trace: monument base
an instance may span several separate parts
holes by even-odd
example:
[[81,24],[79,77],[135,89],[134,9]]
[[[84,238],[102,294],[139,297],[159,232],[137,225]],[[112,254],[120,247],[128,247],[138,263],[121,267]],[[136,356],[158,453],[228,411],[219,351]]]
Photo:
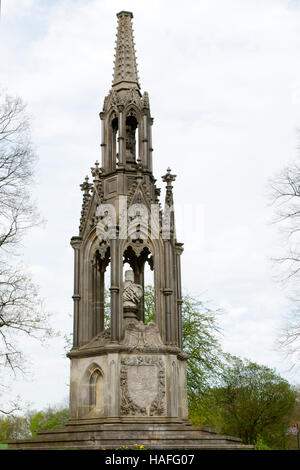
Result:
[[212,429],[205,427],[194,427],[189,423],[164,423],[163,418],[152,423],[139,421],[135,418],[133,422],[102,422],[95,420],[80,420],[70,423],[64,428],[60,430],[39,432],[35,439],[29,440],[8,442],[8,449],[57,450],[93,450],[120,449],[124,446],[132,449],[137,445],[143,445],[146,449],[157,450],[180,449],[217,450],[230,450],[253,449],[253,446],[242,445],[240,438],[219,435]]
[[64,449],[116,449],[124,447],[132,448],[137,444],[149,449],[209,449],[216,450],[253,448],[248,446],[243,446],[239,438],[217,435],[216,431],[206,427],[193,427],[188,421],[186,381],[186,361],[188,357],[183,351],[174,346],[163,345],[157,326],[152,323],[145,325],[135,319],[126,319],[124,342],[119,344],[110,342],[110,331],[104,331],[83,347],[72,349],[69,354],[71,361],[70,420],[63,429],[52,431],[40,431],[35,439],[8,442],[8,449],[49,449],[53,450]]

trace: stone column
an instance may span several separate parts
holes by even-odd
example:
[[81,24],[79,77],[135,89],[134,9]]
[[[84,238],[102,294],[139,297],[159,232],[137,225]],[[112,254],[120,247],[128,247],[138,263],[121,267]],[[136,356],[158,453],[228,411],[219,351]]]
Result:
[[71,238],[71,245],[74,250],[74,293],[73,297],[74,303],[73,331],[73,347],[78,347],[79,339],[79,313],[80,291],[80,249],[82,241],[82,237],[75,237],[77,236]]
[[170,280],[169,285],[171,292],[169,296],[170,298],[171,313],[170,314],[170,323],[171,327],[170,332],[171,343],[174,344],[177,342],[177,320],[176,322],[177,314],[175,300],[176,285],[174,277],[175,275],[175,261],[174,246],[174,242],[170,240],[169,243],[169,278]]
[[119,167],[121,167],[125,166],[125,160],[124,141],[124,131],[123,106],[118,106],[119,112],[119,133],[118,142],[119,146],[118,150],[119,156]]
[[99,327],[98,332],[103,331],[104,329],[104,323],[105,303],[105,295],[104,297],[105,289],[105,273],[102,268],[100,271],[100,282],[99,309]]
[[91,329],[90,327],[91,332],[90,336],[93,337],[96,335],[97,329],[97,313],[96,309],[97,297],[97,262],[95,258],[94,258],[92,262],[92,305],[91,303],[92,308],[91,325]]
[[143,294],[141,298],[139,306],[138,319],[143,322],[144,322],[145,317],[144,302],[144,271],[145,263],[143,263],[139,265],[137,274],[135,276],[135,281],[138,285],[142,286],[143,292]]
[[144,168],[149,168],[148,148],[148,123],[147,114],[144,114],[143,117],[143,126],[144,130],[143,134],[143,138],[142,143],[143,141],[144,155]]
[[101,120],[101,153],[102,167],[105,168],[106,168],[107,164],[105,156],[106,154],[105,134],[104,113],[102,111],[99,115]]
[[173,340],[172,336],[172,306],[171,297],[172,293],[171,282],[170,262],[171,264],[170,253],[170,240],[164,240],[164,249],[165,281],[165,287],[163,291],[165,298],[165,304],[166,326],[166,343],[171,344]]
[[[104,291],[103,293],[103,287],[101,284],[102,271],[101,273],[100,270],[99,262],[95,261],[93,268],[93,326],[92,328],[93,336],[97,335],[101,331],[103,330],[103,321],[101,313],[101,293],[103,298]],[[103,306],[103,301],[102,304]]]
[[120,414],[120,382],[119,363],[119,359],[120,359],[118,354],[112,353],[114,354],[108,354],[107,360],[108,364],[108,383],[107,398],[108,398],[106,403],[107,407],[107,413],[109,417],[118,417]]
[[177,307],[177,313],[178,335],[178,345],[182,350],[182,297],[181,274],[181,255],[183,251],[183,243],[178,243],[177,241],[176,246],[176,275]]
[[176,319],[177,315],[174,295],[175,291],[175,279],[174,279],[176,270],[175,265],[175,222],[174,217],[172,183],[175,179],[176,175],[171,174],[171,170],[169,167],[166,174],[162,178],[163,181],[167,183],[165,199],[164,223],[162,234],[163,232],[165,255],[165,270],[166,302],[167,328],[167,342],[172,344],[176,343],[176,336],[177,324]]
[[119,282],[119,239],[115,238],[110,240],[111,254],[111,285],[110,289],[111,295],[111,341],[118,341],[120,337],[119,298],[120,289]]
[[149,135],[149,152],[148,157],[149,155],[148,167],[151,172],[153,171],[152,156],[153,149],[152,146],[152,127],[154,120],[153,118],[150,118]]
[[113,128],[112,129],[112,168],[110,169],[114,170],[116,168],[117,160],[117,130]]

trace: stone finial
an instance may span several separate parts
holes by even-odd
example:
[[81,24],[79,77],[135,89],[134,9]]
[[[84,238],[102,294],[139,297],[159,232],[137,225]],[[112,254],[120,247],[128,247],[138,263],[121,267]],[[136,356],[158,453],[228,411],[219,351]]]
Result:
[[167,183],[166,187],[165,204],[169,206],[172,206],[173,204],[173,193],[172,188],[173,190],[172,182],[175,181],[176,177],[176,175],[171,174],[171,170],[168,166],[167,172],[163,177],[162,175],[162,180]]
[[89,183],[89,178],[90,177],[86,176],[84,181],[80,186],[80,187],[84,194],[84,196],[88,196],[90,195],[90,191],[92,187],[92,185],[93,184]]
[[113,87],[122,82],[133,84],[135,84],[137,88],[140,88],[138,77],[137,66],[134,45],[132,25],[131,20],[133,16],[132,12],[122,11],[117,14],[118,20],[118,25],[114,64]]
[[83,228],[86,217],[88,211],[89,203],[91,196],[91,192],[90,192],[93,186],[89,181],[89,177],[87,175],[84,182],[80,185],[80,187],[83,192],[83,198],[81,216],[79,229],[81,234],[81,232]]
[[148,92],[145,91],[142,97],[142,106],[144,109],[148,109],[150,108],[149,101],[149,97]]
[[96,160],[95,165],[95,167],[91,167],[91,172],[94,179],[93,181],[96,182],[100,180],[100,177],[102,173],[102,169],[99,167],[99,163],[98,160]]
[[166,182],[167,184],[167,188],[170,187],[172,188],[172,182],[175,181],[176,177],[176,175],[171,174],[171,170],[168,166],[167,171],[168,172],[164,175],[162,177],[163,182]]
[[101,187],[101,180],[102,170],[100,166],[99,168],[99,164],[98,160],[96,160],[95,165],[95,167],[91,167],[91,174],[92,172],[94,186],[99,196],[101,194],[99,194]]

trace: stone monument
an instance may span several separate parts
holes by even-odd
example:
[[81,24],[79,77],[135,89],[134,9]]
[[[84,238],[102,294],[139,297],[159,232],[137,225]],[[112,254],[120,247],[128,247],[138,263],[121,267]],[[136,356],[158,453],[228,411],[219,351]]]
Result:
[[[87,176],[81,186],[83,197],[79,233],[70,240],[74,251],[74,317],[73,346],[68,355],[71,363],[70,394],[70,421],[64,429],[57,431],[40,432],[35,440],[10,442],[10,448],[50,448],[91,449],[112,448],[139,443],[152,449],[185,448],[218,449],[241,448],[241,441],[236,438],[216,435],[211,429],[192,427],[188,420],[186,376],[186,362],[188,358],[182,348],[182,305],[180,260],[184,246],[176,240],[173,195],[174,176],[169,168],[162,179],[166,184],[164,208],[159,203],[160,192],[152,171],[152,119],[147,91],[141,94],[132,31],[132,13],[123,11],[117,14],[118,24],[113,82],[100,114],[102,160],[101,167],[97,161],[91,169],[92,183]],[[155,321],[146,324],[143,295],[145,266],[147,262],[154,275]],[[110,269],[110,318],[105,318],[105,277]],[[131,267],[127,272],[123,273],[125,263]]]

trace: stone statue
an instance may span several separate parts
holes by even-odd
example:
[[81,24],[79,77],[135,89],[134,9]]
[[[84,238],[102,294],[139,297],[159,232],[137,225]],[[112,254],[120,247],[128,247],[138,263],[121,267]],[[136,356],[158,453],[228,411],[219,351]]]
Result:
[[138,306],[141,299],[143,295],[143,290],[142,286],[134,283],[134,272],[131,270],[127,270],[125,273],[125,281],[123,285],[123,299],[124,317],[135,317],[136,319],[136,314],[138,310]]
[[135,138],[135,128],[130,125],[126,125],[126,161],[129,162],[135,162],[135,147],[136,143]]

